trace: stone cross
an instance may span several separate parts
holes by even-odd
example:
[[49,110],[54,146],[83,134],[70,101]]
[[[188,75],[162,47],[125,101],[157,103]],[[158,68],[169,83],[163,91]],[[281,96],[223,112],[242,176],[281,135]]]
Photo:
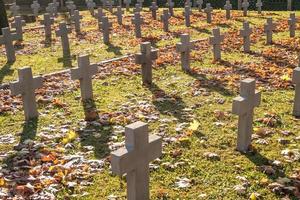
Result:
[[227,0],[225,6],[224,4],[224,8],[226,11],[226,19],[230,19],[231,17],[231,13],[232,5],[229,0]]
[[71,31],[67,26],[65,22],[60,22],[59,25],[59,30],[56,31],[56,35],[57,37],[61,37],[61,40],[63,52],[63,57],[69,57],[71,55],[70,52],[70,48],[68,34],[72,32]]
[[237,0],[238,2],[237,1],[238,4],[237,6],[239,11],[240,10],[242,9],[242,0]]
[[49,13],[51,17],[55,17],[55,8],[53,7],[55,7],[53,3],[49,3],[47,7],[46,8],[46,12]]
[[300,117],[300,67],[298,67],[294,69],[293,73],[292,82],[296,84],[295,89],[295,95],[293,111],[293,115],[297,117]]
[[190,14],[192,14],[192,12],[190,8],[192,7],[189,6],[185,6],[185,12],[184,10],[185,20],[185,25],[188,27],[190,27],[191,23],[190,22]]
[[15,51],[13,43],[14,40],[18,40],[19,39],[17,34],[15,33],[11,33],[9,27],[5,27],[7,28],[2,28],[2,36],[0,36],[0,44],[5,46],[5,48],[7,60],[10,63],[14,62],[16,60]]
[[88,1],[87,4],[88,10],[89,10],[91,15],[94,16],[95,16],[94,9],[96,6],[95,2],[92,0]]
[[249,4],[248,0],[244,0],[242,4],[243,12],[243,16],[246,17],[247,15],[248,10],[249,6]]
[[121,6],[117,6],[117,12],[116,13],[117,17],[117,21],[119,25],[122,25],[123,21],[122,20],[124,12],[122,11],[122,7]]
[[161,20],[163,23],[163,30],[166,32],[170,31],[169,30],[169,21],[170,15],[168,10],[166,8],[165,10],[164,8],[163,13],[161,16]]
[[13,16],[17,16],[19,14],[20,6],[19,7],[16,3],[12,3],[10,7],[10,11],[12,12]]
[[108,8],[107,7],[107,0],[101,0],[103,8],[104,9]]
[[139,4],[140,4],[141,8],[143,6],[144,0],[139,0],[135,1]]
[[32,5],[31,3],[31,8],[35,17],[37,17],[39,15],[40,5],[38,2],[39,1],[33,1]]
[[110,41],[109,40],[110,28],[112,27],[112,23],[108,21],[110,20],[107,18],[109,17],[105,16],[103,17],[102,18],[102,24],[101,24],[103,35],[103,41],[105,44],[109,44]]
[[124,0],[124,2],[126,6],[126,11],[129,11],[130,6],[131,2],[131,0]]
[[267,44],[272,44],[272,38],[273,32],[276,28],[276,24],[274,24],[272,18],[270,17],[268,18],[267,19],[267,24],[264,25],[264,30],[266,34],[267,42]]
[[190,67],[190,53],[193,48],[194,50],[195,42],[191,41],[190,40],[190,35],[188,34],[182,34],[180,38],[181,40],[181,42],[176,44],[176,51],[180,53],[181,53],[181,62],[182,70],[188,72],[191,70]]
[[152,84],[152,62],[158,58],[158,51],[156,50],[151,50],[151,43],[149,42],[145,42],[141,44],[141,52],[135,55],[135,60],[136,64],[141,64],[142,66],[142,76],[143,84],[150,85]]
[[290,11],[292,10],[292,0],[287,0],[287,10]]
[[102,26],[102,19],[105,15],[105,13],[104,13],[102,8],[100,7],[99,6],[96,17],[98,21],[98,28],[100,32],[102,29],[101,24]]
[[212,14],[213,8],[212,8],[210,3],[208,3],[207,2],[206,7],[204,10],[205,14],[206,12],[207,18],[207,23],[211,23],[212,19]]
[[157,2],[152,2],[152,5],[150,6],[150,10],[152,13],[152,17],[155,21],[157,18],[157,13],[158,7],[156,3]]
[[90,60],[88,55],[82,55],[78,57],[78,68],[74,69],[71,69],[71,79],[73,80],[75,80],[79,79],[80,81],[80,85],[82,101],[87,101],[85,100],[93,99],[92,79],[92,76],[96,74],[98,70],[98,68],[96,64],[90,64]]
[[192,6],[192,2],[190,0],[186,0],[185,5],[185,6],[189,6],[191,9]]
[[259,106],[260,105],[261,97],[261,93],[256,91],[255,89],[256,81],[253,79],[248,78],[242,81],[241,80],[240,92],[240,96],[233,99],[232,113],[237,115],[239,116],[238,125],[237,148],[238,151],[245,152],[248,150],[251,143],[251,139],[253,131],[253,124],[252,126],[253,120],[254,108]]
[[108,4],[109,11],[112,13],[113,11],[113,4],[112,0],[107,0]]
[[196,3],[198,7],[199,12],[203,11],[202,10],[203,2],[203,0],[197,0]]
[[288,20],[289,29],[290,33],[290,37],[295,37],[295,33],[297,20],[295,14],[296,13],[290,13],[290,18]]
[[36,106],[35,91],[36,89],[42,87],[43,78],[39,76],[35,77],[33,77],[31,68],[27,67],[18,70],[19,80],[18,82],[14,82],[10,83],[10,86],[11,94],[15,96],[21,94],[25,116],[25,120],[27,121],[33,118],[34,118],[38,117],[37,104]]
[[136,12],[134,15],[134,19],[132,19],[132,22],[135,26],[135,35],[137,38],[141,38],[142,36],[141,29],[141,25],[144,21],[139,12]]
[[149,200],[150,198],[149,190],[150,172],[148,163],[162,155],[162,140],[160,137],[153,135],[149,135],[148,126],[146,123],[141,122],[137,122],[126,126],[125,131],[125,148],[122,148],[116,151],[111,154],[111,168],[112,172],[120,176],[126,173],[127,191],[127,200]]
[[168,0],[167,5],[167,6],[169,10],[170,15],[173,16],[174,16],[174,9],[173,9],[175,4],[174,3],[172,0]]
[[75,9],[76,11],[76,6],[73,1],[72,1],[65,6],[68,8],[70,16],[73,16],[74,14]]
[[262,10],[262,7],[263,5],[261,0],[257,0],[256,6],[257,8],[258,14],[261,14]]
[[135,4],[134,12],[136,13],[137,12],[141,12],[142,10],[141,4],[137,3],[138,4]]
[[250,45],[251,41],[250,40],[250,36],[252,33],[252,27],[251,29],[248,21],[245,21],[243,24],[243,29],[240,30],[240,36],[243,37],[243,43],[244,41],[243,46],[245,54],[246,53],[250,52]]
[[41,21],[41,24],[44,25],[45,33],[45,40],[51,41],[52,35],[51,29],[51,25],[54,23],[54,19],[51,17],[49,13],[45,13],[44,16],[44,20]]
[[76,33],[80,33],[81,32],[81,28],[80,21],[83,17],[81,16],[78,10],[75,10],[74,13],[73,17],[72,15],[71,18],[73,21],[75,25],[75,29]]
[[22,26],[25,26],[26,24],[24,20],[23,21],[21,16],[15,16],[14,18],[14,22],[12,24],[12,28],[15,28],[16,32],[17,35],[20,41],[23,41],[23,30]]
[[224,39],[224,35],[222,35],[220,34],[220,30],[219,28],[215,28],[214,30],[213,28],[213,36],[209,38],[209,41],[212,46],[213,44],[213,48],[214,60],[221,60],[221,43],[222,43]]
[[53,7],[55,16],[57,16],[59,4],[60,3],[56,1],[58,0],[53,0]]

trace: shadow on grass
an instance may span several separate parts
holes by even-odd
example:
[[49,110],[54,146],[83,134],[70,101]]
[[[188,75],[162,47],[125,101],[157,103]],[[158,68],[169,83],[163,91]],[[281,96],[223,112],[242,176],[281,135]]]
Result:
[[122,48],[119,46],[114,45],[110,43],[108,44],[107,45],[107,49],[105,49],[109,52],[113,52],[114,54],[119,56],[122,55],[122,51],[121,53]]
[[72,68],[72,60],[75,60],[76,58],[76,56],[74,55],[72,55],[67,57],[58,58],[58,62],[61,63],[63,63],[63,67],[66,68]]
[[93,123],[99,119],[99,114],[95,103],[94,100],[88,100],[84,102],[82,102],[85,115],[85,120],[87,121],[87,125],[81,130],[80,129],[79,134],[81,145],[82,146],[90,146],[94,147],[94,156],[98,159],[104,158],[110,154],[110,150],[108,144],[111,132],[111,126],[109,125],[103,127],[97,126]]
[[157,108],[160,113],[165,114],[172,115],[176,118],[181,122],[187,122],[188,120],[186,116],[185,115],[184,109],[186,108],[186,104],[183,102],[182,98],[176,95],[177,94],[171,95],[168,94],[158,86],[156,84],[152,83],[151,85],[146,85],[153,95],[152,98],[153,105]]
[[197,27],[192,25],[191,28],[197,31],[198,32],[207,34],[211,34],[211,31],[207,30],[209,29]]
[[31,139],[29,140],[34,140],[36,136],[37,132],[38,122],[39,121],[38,117],[31,119],[28,121],[24,122],[23,129],[22,133],[21,134],[20,143],[22,143],[26,140]]
[[0,84],[2,84],[5,77],[9,75],[12,75],[14,71],[14,70],[11,69],[11,66],[15,63],[13,62],[7,62],[0,70]]

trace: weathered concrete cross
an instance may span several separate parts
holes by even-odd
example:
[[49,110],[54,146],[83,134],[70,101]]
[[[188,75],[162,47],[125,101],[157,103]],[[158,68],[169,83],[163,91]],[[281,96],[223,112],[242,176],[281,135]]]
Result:
[[61,37],[61,40],[63,52],[63,57],[69,57],[71,55],[70,52],[70,48],[68,34],[71,33],[71,29],[67,28],[67,26],[65,22],[60,22],[59,25],[59,30],[56,31],[56,35],[57,37]]
[[152,14],[152,17],[155,21],[157,18],[157,13],[158,7],[156,3],[157,2],[152,2],[151,7],[150,5],[150,10]]
[[267,44],[272,44],[272,38],[273,32],[276,28],[276,24],[274,24],[272,18],[270,17],[268,18],[267,19],[267,24],[264,25],[264,30],[266,34],[267,42]]
[[71,2],[70,2],[65,6],[68,8],[70,16],[73,16],[74,14],[75,9],[76,11],[76,6],[72,0]]
[[51,17],[49,13],[45,13],[44,16],[44,20],[41,21],[41,24],[44,25],[45,33],[45,40],[47,41],[51,41],[52,35],[51,29],[51,25],[54,23],[54,19]]
[[10,25],[12,25],[12,28],[14,28],[19,39],[17,40],[22,41],[23,41],[23,26],[27,25],[26,24],[24,20],[23,21],[21,16],[15,16],[14,18],[14,22]]
[[141,44],[141,52],[136,54],[135,56],[135,60],[136,64],[141,64],[142,66],[142,76],[143,84],[150,85],[152,84],[152,62],[158,58],[158,51],[156,50],[151,50],[151,43],[149,42],[145,42]]
[[141,4],[137,3],[135,4],[134,13],[139,12],[143,11],[142,10],[142,8]]
[[185,20],[185,25],[188,27],[190,27],[191,23],[190,22],[190,16],[192,13],[191,9],[190,8],[192,7],[188,6],[185,6],[185,12],[184,10]]
[[112,172],[120,176],[126,173],[127,191],[127,200],[149,200],[149,181],[150,175],[149,166],[149,162],[161,156],[162,154],[162,140],[160,137],[153,135],[149,135],[148,130],[148,125],[142,122],[137,122],[126,126],[125,131],[125,148],[120,149],[116,151],[111,154],[111,166]]
[[11,33],[9,27],[5,27],[7,28],[2,28],[2,36],[0,36],[0,44],[3,44],[5,46],[7,61],[10,63],[14,62],[16,60],[15,51],[13,43],[14,40],[18,40],[19,39],[17,34],[15,33]]
[[180,53],[181,53],[181,62],[182,70],[188,72],[191,70],[190,67],[190,53],[193,48],[194,50],[195,42],[191,41],[190,40],[190,35],[188,34],[182,34],[180,38],[181,39],[180,43],[177,43],[176,46],[176,51]]
[[287,0],[287,10],[290,11],[292,10],[292,0]]
[[290,18],[288,20],[290,35],[290,37],[295,37],[295,33],[297,20],[295,14],[296,13],[290,13]]
[[242,0],[237,0],[238,2],[237,1],[238,4],[237,6],[239,11],[240,10],[242,9]]
[[168,0],[167,5],[167,6],[169,10],[170,15],[173,16],[174,16],[174,9],[173,9],[175,4],[174,3],[172,0]]
[[113,4],[112,0],[107,0],[108,4],[109,13],[110,11],[112,14],[113,10]]
[[211,23],[212,19],[212,14],[213,8],[212,8],[210,3],[208,3],[207,2],[206,7],[204,10],[205,14],[206,12],[207,18],[207,23]]
[[82,101],[87,101],[85,100],[93,99],[92,79],[92,76],[96,74],[98,70],[98,68],[96,64],[90,64],[90,62],[89,55],[82,55],[78,57],[78,68],[74,69],[71,69],[71,76],[72,80],[76,80],[79,79],[80,81],[80,85]]
[[39,1],[33,1],[32,5],[31,3],[31,8],[35,17],[37,17],[39,15],[40,5],[38,2]]
[[110,28],[112,27],[112,23],[108,21],[110,20],[107,18],[109,17],[106,16],[102,17],[102,24],[101,24],[103,35],[103,41],[105,44],[109,44],[110,42],[109,36],[110,34]]
[[89,0],[88,2],[87,0],[87,7],[90,12],[90,14],[94,17],[95,16],[94,9],[96,6],[95,2],[93,0]]
[[102,19],[105,15],[105,13],[104,13],[102,8],[100,7],[99,6],[96,17],[98,21],[98,28],[100,32],[102,29],[101,24],[102,26]]
[[58,8],[60,4],[58,4],[60,3],[56,1],[58,0],[53,0],[53,7],[55,16],[57,16],[58,12]]
[[184,5],[186,6],[190,6],[188,7],[192,8],[192,2],[190,0],[186,0]]
[[163,30],[166,32],[170,31],[169,30],[169,21],[170,15],[168,10],[166,8],[165,10],[164,8],[163,13],[161,16],[161,20],[163,23]]
[[251,143],[251,139],[253,131],[253,124],[252,126],[253,120],[254,108],[259,106],[260,105],[261,97],[261,93],[256,91],[255,90],[255,85],[256,83],[254,79],[249,78],[242,81],[241,80],[240,92],[240,96],[233,99],[232,113],[237,115],[239,116],[238,125],[237,149],[237,150],[243,152],[244,152],[248,150]]
[[142,36],[141,29],[141,25],[144,21],[139,12],[136,12],[134,15],[134,19],[132,19],[132,22],[135,26],[135,35],[137,38],[141,38]]
[[221,43],[222,43],[224,39],[224,35],[222,35],[220,34],[220,30],[219,28],[215,28],[214,30],[213,28],[213,37],[212,35],[209,39],[210,44],[213,45],[213,50],[214,60],[221,60]]
[[300,117],[300,67],[298,67],[294,69],[293,73],[292,82],[296,84],[295,89],[295,95],[293,111],[293,115],[297,117]]
[[201,12],[202,11],[203,1],[204,0],[197,0],[196,3],[198,7],[198,11]]
[[12,96],[13,95],[17,95],[21,94],[22,95],[22,99],[25,116],[26,121],[32,119],[30,118],[34,118],[38,117],[38,113],[37,108],[35,97],[35,89],[42,87],[42,83],[43,81],[42,77],[38,76],[37,77],[33,77],[31,68],[27,67],[18,70],[19,80],[18,82],[14,82],[10,83],[10,88]]
[[251,41],[250,40],[250,36],[252,33],[252,27],[251,29],[248,21],[245,21],[243,24],[243,29],[240,30],[240,36],[243,37],[243,43],[244,41],[243,46],[245,54],[246,53],[250,52],[250,45]]
[[257,8],[258,14],[261,14],[262,10],[262,7],[263,5],[261,0],[257,0],[256,6]]
[[124,2],[126,6],[126,11],[129,11],[131,2],[131,0],[124,0]]
[[231,13],[232,5],[229,0],[227,0],[225,6],[224,4],[224,8],[226,11],[226,19],[230,19],[231,17]]
[[121,6],[117,6],[117,10],[115,14],[116,14],[117,18],[117,21],[119,25],[122,25],[123,21],[122,18],[123,20],[123,16],[124,12],[122,11],[122,7]]
[[73,17],[72,15],[71,18],[73,21],[75,25],[75,30],[78,35],[81,31],[80,19],[81,20],[83,18],[82,15],[81,16],[78,10],[75,10],[74,13]]
[[243,12],[243,16],[246,17],[247,15],[248,10],[249,6],[249,4],[248,0],[244,0],[242,4]]
[[47,7],[46,8],[46,12],[49,13],[51,17],[55,17],[55,8],[53,7],[55,7],[53,3],[49,3]]
[[17,16],[19,14],[20,6],[19,7],[16,3],[12,3],[10,7],[10,11],[12,12],[13,16]]

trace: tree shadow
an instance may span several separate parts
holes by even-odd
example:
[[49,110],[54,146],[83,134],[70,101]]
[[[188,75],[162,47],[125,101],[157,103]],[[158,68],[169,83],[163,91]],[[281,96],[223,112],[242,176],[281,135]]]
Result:
[[20,143],[22,143],[27,140],[30,139],[30,140],[34,140],[36,136],[37,132],[38,123],[39,119],[38,117],[34,118],[33,118],[28,121],[24,122],[23,126],[23,130],[21,134]]
[[2,84],[5,77],[9,75],[12,75],[14,71],[15,70],[11,69],[11,66],[15,63],[13,62],[7,62],[0,70],[0,84]]
[[209,29],[197,27],[192,25],[191,28],[201,33],[211,34],[211,31],[207,30]]
[[87,123],[87,125],[82,129],[78,132],[80,139],[80,140],[82,147],[85,146],[92,146],[94,149],[94,155],[97,159],[101,159],[106,157],[110,154],[110,150],[108,144],[108,143],[110,139],[111,129],[110,125],[105,126],[105,128],[102,126],[96,126],[95,123],[99,118],[99,113],[97,109],[97,107],[94,101],[95,100],[90,99],[83,102],[82,103],[85,115],[85,119]]
[[161,114],[165,114],[172,115],[176,118],[181,122],[185,122],[189,121],[184,110],[186,107],[186,105],[180,96],[175,95],[177,94],[171,95],[168,94],[158,86],[156,84],[152,83],[151,85],[146,85],[146,86],[152,93],[153,94],[152,99],[153,104],[158,110]]
[[59,58],[58,57],[58,61],[59,63],[63,63],[63,67],[66,68],[71,68],[72,66],[72,60],[75,60],[76,58],[76,56],[74,55],[69,55],[71,56],[67,56]]
[[296,51],[300,51],[300,49],[297,45],[295,48],[290,47],[292,46],[281,44],[275,41],[273,41],[273,45],[277,47],[277,48],[284,49],[286,50],[295,52]]
[[119,46],[117,46],[111,43],[107,44],[107,49],[105,49],[109,52],[112,52],[116,55],[122,55],[122,51],[121,53],[122,48]]

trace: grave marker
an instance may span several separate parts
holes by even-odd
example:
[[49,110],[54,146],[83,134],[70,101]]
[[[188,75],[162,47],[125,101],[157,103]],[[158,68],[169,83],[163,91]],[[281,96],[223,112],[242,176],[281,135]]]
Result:
[[186,27],[190,27],[191,23],[190,22],[190,14],[192,14],[192,11],[191,11],[189,6],[185,6],[185,12],[184,10],[185,19],[185,23]]
[[174,3],[172,0],[168,0],[167,5],[167,6],[169,10],[170,15],[173,16],[174,16],[174,9],[173,9],[175,4]]
[[240,10],[242,9],[242,0],[238,0],[237,4],[238,2],[238,6],[237,6],[239,11]]
[[154,59],[155,61],[158,57],[158,51],[156,50],[152,50],[151,47],[151,43],[149,42],[145,42],[141,44],[141,52],[135,55],[135,60],[136,64],[141,64],[142,72],[142,76],[143,84],[147,84],[151,85],[152,83],[152,64]]
[[181,39],[180,43],[177,43],[176,46],[176,51],[180,53],[181,55],[181,62],[182,70],[188,72],[191,70],[190,67],[190,53],[193,48],[194,50],[195,42],[191,41],[190,42],[190,38],[189,34],[182,34],[180,38]]
[[49,3],[47,7],[46,8],[46,12],[50,14],[51,17],[55,17],[55,12],[54,8],[55,10],[54,5],[53,3]]
[[157,13],[158,7],[156,3],[157,2],[152,2],[152,5],[150,6],[150,10],[152,14],[152,17],[155,21],[157,18]]
[[116,151],[111,154],[111,166],[112,172],[120,176],[126,173],[127,191],[127,200],[149,200],[149,178],[150,173],[149,168],[149,162],[161,156],[162,154],[162,140],[160,137],[153,135],[149,135],[148,130],[148,125],[142,122],[137,122],[126,126],[125,131],[125,148],[122,148]]
[[292,10],[292,0],[287,0],[287,10],[290,11]]
[[250,40],[250,36],[252,33],[252,27],[251,29],[248,21],[245,21],[243,24],[243,29],[240,30],[240,36],[243,37],[243,44],[244,52],[246,53],[250,52],[250,45],[251,41]]
[[256,91],[255,88],[255,80],[249,78],[242,81],[241,80],[240,92],[240,96],[233,99],[232,113],[237,115],[239,116],[238,125],[237,149],[237,150],[243,152],[249,150],[249,146],[251,145],[251,139],[253,131],[253,124],[252,126],[253,120],[254,108],[259,106],[260,105],[261,97],[261,93]]
[[102,23],[102,19],[105,15],[105,13],[104,13],[102,8],[100,7],[99,6],[96,17],[98,22],[98,28],[100,32],[102,29],[101,25]]
[[288,21],[289,29],[290,33],[290,37],[295,37],[295,33],[297,20],[295,14],[296,13],[290,13],[290,17]]
[[231,13],[232,5],[229,0],[227,0],[225,6],[224,4],[224,8],[226,11],[226,19],[230,19],[231,17]]
[[142,36],[141,29],[141,25],[144,21],[139,12],[136,12],[134,15],[134,19],[132,19],[132,22],[135,26],[135,35],[137,38],[141,38]]
[[19,39],[17,40],[22,41],[23,41],[23,27],[21,27],[26,25],[26,24],[24,20],[23,21],[21,16],[15,16],[14,18],[14,22],[12,24],[12,28],[15,28],[16,33]]
[[109,39],[110,31],[111,26],[112,28],[112,24],[113,23],[109,22],[109,20],[107,16],[104,16],[102,19],[102,26],[101,24],[103,35],[103,41],[105,44],[109,44],[110,42],[110,37]]
[[94,9],[96,6],[95,2],[93,0],[89,0],[87,3],[87,7],[90,12],[90,14],[94,17],[95,16]]
[[220,30],[219,28],[215,28],[214,30],[213,28],[213,35],[214,36],[210,37],[209,41],[212,46],[213,44],[213,48],[214,60],[221,60],[221,43],[222,43],[224,39],[224,35],[222,35],[220,34]]
[[76,80],[79,79],[80,83],[81,97],[83,102],[90,99],[93,99],[92,78],[92,76],[96,74],[98,70],[98,68],[96,64],[90,64],[90,60],[88,55],[82,55],[78,57],[78,68],[72,69],[71,70],[71,78],[72,80]]
[[136,13],[137,12],[141,12],[142,10],[142,8],[140,4],[138,3],[136,4],[135,5],[134,12]]
[[169,30],[169,21],[170,15],[168,10],[166,8],[165,10],[164,8],[163,13],[161,16],[161,20],[163,23],[163,30],[166,32],[170,31]]
[[70,52],[70,48],[68,34],[72,32],[71,31],[67,26],[65,22],[60,22],[59,25],[59,30],[56,31],[56,36],[61,38],[62,47],[63,51],[63,57],[69,57],[71,55]]
[[110,11],[112,14],[113,10],[113,4],[112,0],[107,0],[108,4],[109,13]]
[[21,94],[22,95],[22,99],[25,116],[25,120],[27,121],[31,119],[31,118],[35,118],[38,117],[38,113],[37,108],[35,97],[35,90],[38,88],[42,87],[42,83],[43,81],[42,77],[38,76],[37,77],[33,77],[31,68],[27,67],[26,68],[18,69],[19,81],[10,83],[10,87],[11,93],[13,96]]
[[204,10],[205,14],[206,12],[207,18],[207,23],[211,23],[212,19],[212,14],[213,8],[212,8],[210,3],[208,3],[207,2],[206,7]]
[[272,38],[273,32],[276,28],[276,24],[274,24],[272,18],[270,17],[268,18],[267,19],[267,24],[264,25],[264,30],[266,34],[267,42],[267,44],[272,44]]
[[201,12],[202,11],[203,1],[204,0],[197,0],[196,3],[198,7],[198,11]]
[[249,6],[249,4],[248,0],[244,0],[242,4],[243,12],[243,16],[246,17],[247,15],[248,10]]
[[81,28],[80,21],[83,17],[81,16],[78,10],[75,10],[74,13],[73,17],[72,15],[71,18],[73,21],[75,25],[75,30],[78,35],[81,31]]
[[20,6],[19,7],[16,3],[12,3],[10,7],[10,11],[12,12],[13,16],[17,16],[19,14]]
[[38,2],[39,1],[33,1],[32,5],[31,3],[31,8],[35,17],[37,17],[39,15],[40,5]]
[[296,117],[300,117],[300,67],[298,67],[294,69],[293,74],[292,81],[295,85],[296,83],[295,90],[295,95],[293,111],[293,115]]
[[129,11],[130,6],[131,2],[131,0],[124,0],[124,2],[126,6],[126,11]]
[[122,22],[122,20],[124,12],[122,11],[122,7],[121,6],[117,6],[117,12],[116,13],[117,17],[117,21],[119,25],[122,25],[123,20]]
[[57,16],[58,12],[59,2],[56,1],[58,0],[53,0],[53,7],[55,16]]
[[51,29],[51,25],[54,23],[54,19],[51,17],[49,13],[45,13],[44,16],[44,20],[41,21],[41,24],[44,25],[45,35],[45,40],[47,41],[51,41],[52,35]]
[[76,11],[76,6],[72,0],[71,2],[70,2],[65,6],[68,8],[70,16],[73,16],[74,14],[75,9]]
[[7,62],[11,63],[15,61],[16,60],[15,51],[14,47],[13,42],[14,41],[19,39],[17,34],[15,33],[11,33],[9,27],[5,27],[7,28],[2,28],[2,36],[0,36],[0,44],[4,45],[5,47],[6,54],[7,60]]
[[257,8],[258,14],[261,14],[262,10],[262,7],[263,5],[261,0],[257,0],[256,6]]

